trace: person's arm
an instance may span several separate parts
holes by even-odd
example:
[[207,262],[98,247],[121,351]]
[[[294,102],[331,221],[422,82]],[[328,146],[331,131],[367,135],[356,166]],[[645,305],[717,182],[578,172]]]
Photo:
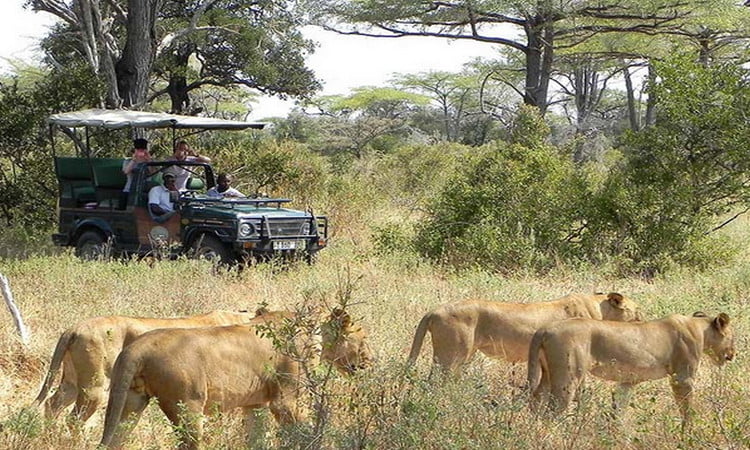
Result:
[[126,160],[124,161],[122,170],[124,174],[129,175],[131,174],[137,164],[135,160],[131,158],[132,159]]
[[191,149],[188,155],[189,156],[191,156],[195,162],[206,163],[210,163],[211,161],[210,157],[203,156],[192,150]]
[[159,204],[160,203],[159,192],[159,186],[155,186],[149,190],[148,197],[148,203],[149,209],[153,214],[158,215],[163,215],[166,211],[163,210]]

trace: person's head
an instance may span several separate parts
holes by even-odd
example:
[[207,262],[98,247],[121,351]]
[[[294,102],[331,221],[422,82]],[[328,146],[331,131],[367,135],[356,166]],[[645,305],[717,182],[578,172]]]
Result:
[[163,181],[164,187],[165,187],[169,190],[176,190],[176,183],[175,185],[176,180],[175,175],[171,173],[164,173],[163,176]]
[[148,155],[148,141],[143,138],[138,138],[133,140],[133,153],[135,156],[142,157]]
[[217,189],[219,192],[223,192],[227,190],[230,186],[233,180],[232,175],[227,173],[219,173],[217,180]]
[[175,144],[174,151],[174,155],[173,155],[176,160],[182,161],[186,159],[189,153],[190,149],[189,144],[184,140],[180,140]]

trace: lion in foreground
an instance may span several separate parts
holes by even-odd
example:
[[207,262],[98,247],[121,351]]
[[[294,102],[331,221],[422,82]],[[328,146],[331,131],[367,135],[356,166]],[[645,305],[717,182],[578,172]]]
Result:
[[501,358],[511,362],[524,362],[527,357],[529,344],[535,331],[543,325],[559,320],[577,317],[617,321],[642,320],[635,302],[617,293],[603,294],[570,294],[554,301],[533,303],[508,303],[473,300],[439,306],[421,319],[415,334],[407,364],[413,364],[419,355],[426,332],[431,331],[434,361],[445,370],[454,372],[472,357],[477,350],[492,358]]
[[[106,401],[106,390],[114,361],[120,351],[137,337],[151,330],[162,328],[185,328],[239,324],[250,320],[256,315],[245,312],[215,311],[207,314],[178,318],[141,318],[121,316],[98,317],[85,320],[68,329],[60,336],[52,356],[49,369],[35,403],[37,405],[45,404],[45,415],[50,418],[55,417],[65,408],[75,401],[71,415],[84,422],[90,418],[100,405]],[[59,388],[45,403],[49,391],[62,364],[63,370]]]
[[672,315],[662,319],[639,323],[619,323],[580,319],[566,320],[540,328],[533,337],[528,354],[528,382],[531,395],[531,410],[538,411],[544,397],[549,396],[549,408],[551,412],[560,412],[566,409],[579,389],[587,373],[620,383],[614,406],[618,409],[627,405],[632,386],[640,382],[670,377],[673,393],[680,409],[684,426],[688,420],[694,381],[702,354],[710,355],[717,366],[732,360],[735,354],[734,337],[729,318],[724,312],[711,319],[701,312],[692,316]]
[[[204,414],[242,408],[246,418],[246,427],[252,424],[252,409],[267,407],[281,425],[300,421],[304,417],[299,399],[304,393],[305,360],[314,365],[318,356],[330,362],[340,371],[348,374],[371,365],[371,355],[364,330],[353,324],[348,314],[337,308],[321,326],[322,346],[314,333],[306,333],[305,327],[297,327],[294,314],[272,312],[263,314],[248,324],[224,327],[156,330],[143,335],[122,351],[114,365],[101,445],[116,448],[122,445],[127,433],[119,424],[130,417],[136,422],[152,397],[157,398],[159,407],[182,435],[181,448],[197,448],[201,439]],[[298,330],[290,346],[272,330]]]

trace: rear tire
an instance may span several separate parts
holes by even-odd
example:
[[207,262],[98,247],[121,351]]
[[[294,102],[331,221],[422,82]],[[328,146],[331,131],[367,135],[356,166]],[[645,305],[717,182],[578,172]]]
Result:
[[94,231],[86,231],[79,236],[76,242],[76,247],[75,252],[76,256],[85,261],[90,261],[104,259],[108,256],[108,244],[105,237],[100,232]]
[[203,234],[196,239],[192,245],[194,258],[197,259],[205,259],[215,263],[226,264],[230,264],[234,261],[228,249],[217,237],[207,234]]

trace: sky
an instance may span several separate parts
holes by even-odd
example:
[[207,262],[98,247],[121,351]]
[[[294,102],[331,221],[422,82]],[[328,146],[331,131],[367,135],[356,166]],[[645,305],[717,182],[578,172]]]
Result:
[[[308,65],[323,83],[322,95],[346,95],[354,87],[383,85],[396,73],[406,74],[433,71],[459,71],[463,64],[479,57],[492,58],[497,52],[491,44],[468,41],[453,41],[436,38],[406,38],[390,39],[343,36],[317,29],[306,29],[305,35],[318,43],[318,48],[307,60]],[[32,62],[39,57],[38,42],[55,19],[50,15],[23,9],[24,0],[0,0],[0,72],[6,73],[10,70],[9,58]],[[285,102],[266,96],[254,105],[248,120],[258,120],[272,116],[284,116],[294,106],[292,101]]]

